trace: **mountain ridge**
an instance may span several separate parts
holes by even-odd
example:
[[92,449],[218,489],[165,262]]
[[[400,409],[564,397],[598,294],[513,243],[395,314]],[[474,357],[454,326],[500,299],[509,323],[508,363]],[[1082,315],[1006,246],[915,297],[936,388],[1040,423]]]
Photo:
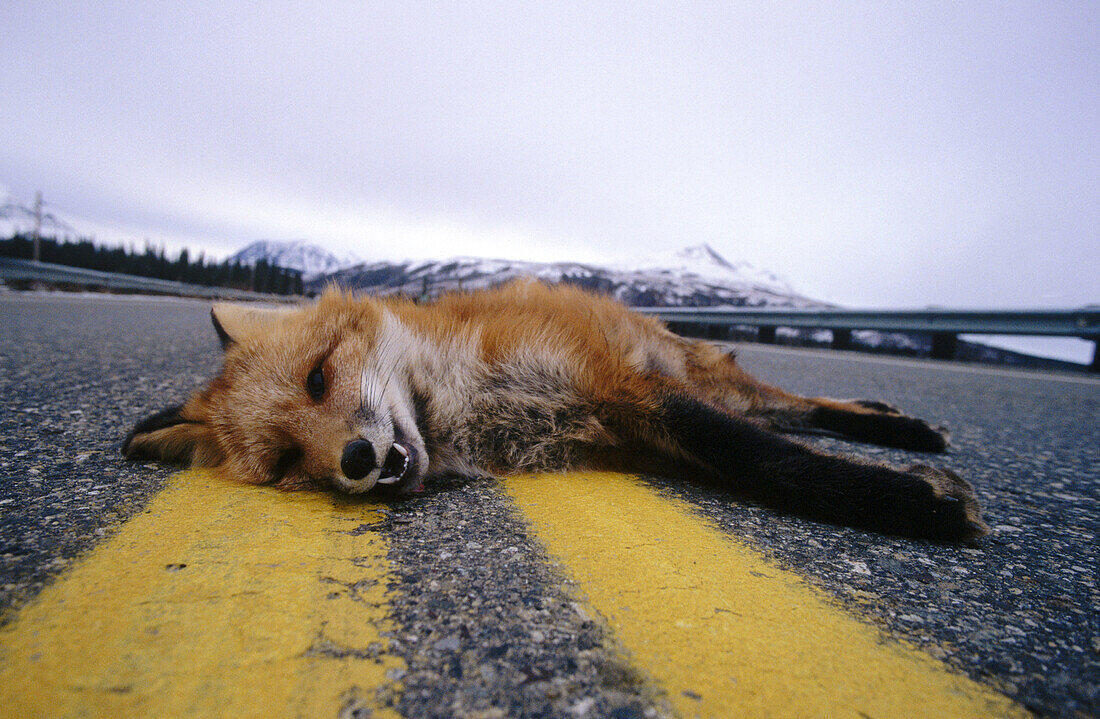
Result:
[[794,291],[787,282],[774,273],[759,270],[746,262],[731,263],[706,244],[684,248],[668,259],[605,264],[575,262],[542,262],[461,256],[437,260],[369,261],[346,267],[327,275],[318,275],[306,283],[308,291],[320,291],[326,284],[334,283],[346,288],[381,294],[404,294],[416,297],[437,295],[443,292],[492,287],[524,276],[553,283],[563,282],[602,292],[633,306],[767,306],[812,307],[825,305]]
[[337,254],[306,240],[266,240],[261,239],[252,242],[229,256],[228,260],[238,262],[245,265],[254,265],[261,260],[280,267],[301,272],[305,282],[330,273],[363,260],[351,253]]

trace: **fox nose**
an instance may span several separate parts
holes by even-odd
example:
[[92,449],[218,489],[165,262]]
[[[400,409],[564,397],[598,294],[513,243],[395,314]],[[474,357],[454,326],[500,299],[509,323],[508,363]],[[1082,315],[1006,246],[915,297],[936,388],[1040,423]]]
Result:
[[357,438],[346,445],[341,457],[341,470],[349,480],[358,480],[364,477],[374,470],[376,459],[373,447],[369,442]]

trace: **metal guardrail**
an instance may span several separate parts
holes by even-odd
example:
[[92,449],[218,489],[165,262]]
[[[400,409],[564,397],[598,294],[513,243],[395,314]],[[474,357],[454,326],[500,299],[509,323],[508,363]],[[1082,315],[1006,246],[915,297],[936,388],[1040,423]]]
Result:
[[257,300],[281,302],[301,301],[301,296],[274,295],[222,287],[215,287],[116,273],[107,272],[14,258],[0,257],[0,280],[39,282],[53,284],[64,284],[120,290],[216,299]]
[[639,311],[653,315],[667,322],[679,322],[715,325],[739,325],[850,330],[872,330],[906,332],[1070,336],[1095,340],[1100,338],[1100,308],[1072,310],[831,310],[712,308],[635,308]]
[[932,357],[947,359],[955,357],[958,334],[1024,335],[1077,337],[1095,342],[1091,371],[1100,372],[1100,307],[1073,310],[857,310],[746,308],[634,308],[669,323],[721,326],[750,326],[759,328],[760,342],[774,342],[777,327],[824,329],[834,331],[833,346],[841,350],[850,347],[852,330],[929,333],[932,338]]

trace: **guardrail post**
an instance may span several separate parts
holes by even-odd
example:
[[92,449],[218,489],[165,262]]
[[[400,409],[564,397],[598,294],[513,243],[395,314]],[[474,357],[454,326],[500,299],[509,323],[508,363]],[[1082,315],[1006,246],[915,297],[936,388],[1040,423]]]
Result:
[[1094,348],[1092,361],[1089,367],[1090,372],[1096,373],[1100,373],[1100,337],[1093,338]]
[[932,334],[932,339],[931,358],[938,359],[950,360],[956,357],[958,341],[956,334],[948,332],[937,332]]
[[770,344],[775,344],[776,340],[776,327],[772,326],[760,326],[758,329],[758,342]]
[[847,350],[851,348],[851,343],[852,331],[849,329],[832,329],[832,348],[838,350]]

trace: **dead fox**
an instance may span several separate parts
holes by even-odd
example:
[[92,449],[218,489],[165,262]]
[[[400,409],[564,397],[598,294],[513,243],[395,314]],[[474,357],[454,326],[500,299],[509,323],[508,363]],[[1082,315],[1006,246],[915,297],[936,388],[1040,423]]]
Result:
[[615,301],[571,287],[521,281],[497,289],[448,295],[429,304],[357,296],[330,289],[313,305],[291,310],[261,310],[221,303],[212,309],[213,324],[225,351],[222,371],[183,405],[167,408],[138,423],[123,444],[123,455],[195,466],[220,466],[239,480],[291,489],[328,486],[358,494],[385,483],[404,491],[419,490],[424,479],[449,473],[469,475],[597,469],[703,477],[774,508],[815,519],[908,536],[961,541],[987,532],[972,487],[953,472],[916,464],[904,469],[820,452],[779,433],[823,432],[901,449],[941,452],[947,447],[946,433],[881,402],[802,398],[762,383],[742,372],[731,355],[713,345],[676,336],[656,320],[634,313]]

